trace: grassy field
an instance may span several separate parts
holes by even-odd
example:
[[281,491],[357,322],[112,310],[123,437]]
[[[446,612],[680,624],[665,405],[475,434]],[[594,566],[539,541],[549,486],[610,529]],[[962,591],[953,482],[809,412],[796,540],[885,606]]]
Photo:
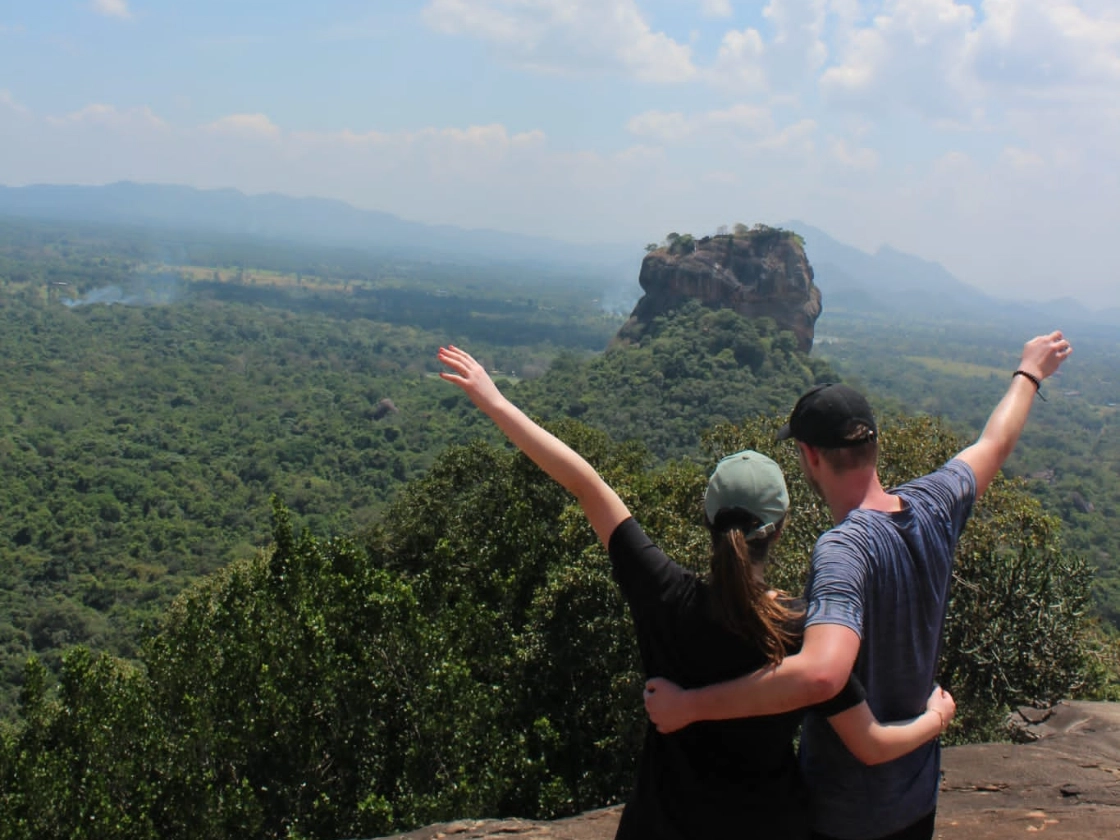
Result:
[[1006,371],[1001,367],[995,367],[924,356],[905,356],[907,360],[921,365],[932,371],[944,374],[979,379],[995,376],[1004,378]]
[[153,264],[143,267],[143,271],[152,273],[177,275],[189,282],[204,281],[294,289],[300,288],[343,293],[351,292],[355,285],[368,285],[361,281],[338,278],[324,279],[315,275],[290,273],[256,268],[246,269],[235,267],[213,267],[182,265]]

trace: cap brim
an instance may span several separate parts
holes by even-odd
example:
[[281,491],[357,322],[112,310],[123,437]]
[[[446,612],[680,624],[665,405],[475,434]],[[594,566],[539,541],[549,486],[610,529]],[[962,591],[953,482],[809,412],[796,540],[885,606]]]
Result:
[[779,430],[776,436],[776,440],[783,441],[792,438],[792,431],[789,423],[787,421]]

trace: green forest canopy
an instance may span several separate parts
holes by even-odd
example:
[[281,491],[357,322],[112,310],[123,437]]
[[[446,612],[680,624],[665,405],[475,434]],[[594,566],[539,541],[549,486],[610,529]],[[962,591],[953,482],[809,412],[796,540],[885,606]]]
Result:
[[[76,647],[64,656],[57,700],[47,689],[41,666],[29,666],[16,720],[0,731],[0,837],[97,836],[152,838],[371,836],[441,820],[486,815],[559,816],[618,801],[627,792],[644,723],[633,633],[602,549],[572,499],[519,453],[477,441],[446,450],[423,477],[407,485],[379,524],[359,538],[297,536],[287,510],[277,502],[271,550],[222,569],[184,592],[140,650],[138,666]],[[1057,549],[1055,525],[1019,485],[999,480],[980,503],[962,544],[941,677],[958,695],[962,709],[952,737],[968,739],[993,735],[1008,705],[1103,690],[1106,676],[1093,657],[1084,616],[1089,572],[1083,563]],[[705,470],[685,461],[650,471],[645,452],[572,421],[553,427],[608,477],[660,545],[691,567],[703,568],[705,536],[699,522]],[[930,469],[960,443],[934,420],[885,422],[888,473],[900,480]],[[791,485],[797,515],[774,563],[778,584],[800,589],[811,544],[828,518],[802,481]],[[792,451],[771,444],[780,418],[716,428],[705,442],[711,459],[744,445],[768,449],[795,476]]]
[[[185,270],[163,305],[66,307],[61,303],[113,285],[133,291],[154,278],[143,248],[66,231],[18,228],[0,247],[0,340],[6,360],[1,408],[0,633],[5,723],[0,732],[0,838],[114,833],[120,836],[355,836],[481,813],[564,814],[617,799],[627,787],[641,721],[633,640],[600,550],[569,499],[522,458],[512,454],[468,401],[434,377],[436,346],[459,342],[508,378],[501,384],[521,405],[547,419],[572,418],[555,428],[605,471],[649,529],[676,557],[703,564],[697,513],[705,466],[721,453],[748,445],[772,451],[772,430],[806,386],[842,374],[909,407],[885,425],[887,480],[901,480],[938,464],[983,420],[958,412],[994,406],[1022,340],[975,336],[939,356],[936,338],[879,324],[883,341],[868,341],[868,325],[828,324],[838,339],[807,358],[773,323],[692,305],[655,323],[640,344],[600,354],[620,322],[583,294],[515,283],[455,283],[447,266],[325,278],[274,262],[267,271],[211,263],[196,281]],[[1107,413],[1074,392],[1106,394],[1108,354],[1084,354],[1049,404],[1038,406],[1016,473],[1054,469],[1054,477],[999,483],[978,511],[961,554],[942,677],[964,702],[955,738],[991,737],[1007,705],[1107,689],[1107,641],[1085,618],[1091,561],[1118,556],[1096,525],[1115,510],[1115,446]],[[793,481],[796,509],[777,583],[798,590],[811,540],[828,523],[800,481]],[[1120,573],[1101,562],[1097,601],[1109,616]],[[1080,520],[1062,505],[1071,486],[1098,503]],[[1065,520],[1064,536],[1037,501],[1039,494]],[[955,426],[913,415],[914,408],[947,415]],[[977,356],[993,367],[990,377],[976,375]]]

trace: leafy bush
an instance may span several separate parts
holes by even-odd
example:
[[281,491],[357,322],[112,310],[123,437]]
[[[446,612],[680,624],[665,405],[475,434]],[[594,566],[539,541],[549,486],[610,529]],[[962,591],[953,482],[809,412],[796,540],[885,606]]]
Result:
[[[77,649],[65,658],[58,698],[51,698],[41,666],[29,666],[17,723],[0,730],[0,840],[48,836],[170,838],[370,836],[446,819],[501,814],[554,817],[617,801],[626,796],[645,723],[633,631],[601,546],[573,500],[518,452],[481,443],[447,449],[425,477],[407,486],[379,524],[357,541],[294,535],[287,510],[276,505],[272,550],[224,569],[179,597],[136,668]],[[989,736],[1009,706],[1076,693],[1101,682],[1084,616],[1088,578],[1083,564],[1056,551],[1055,525],[1016,482],[997,481],[979,504],[960,546],[942,675],[961,703],[957,740]],[[569,420],[552,427],[605,474],[649,532],[673,557],[702,571],[707,537],[700,525],[705,471],[683,460],[651,473],[641,448]],[[703,441],[712,458],[747,446],[772,453],[788,472],[794,512],[772,568],[774,584],[800,590],[811,548],[829,516],[799,477],[792,446],[772,444],[777,418],[717,426]],[[896,483],[932,469],[956,451],[960,443],[936,421],[895,417],[883,423],[885,479]]]

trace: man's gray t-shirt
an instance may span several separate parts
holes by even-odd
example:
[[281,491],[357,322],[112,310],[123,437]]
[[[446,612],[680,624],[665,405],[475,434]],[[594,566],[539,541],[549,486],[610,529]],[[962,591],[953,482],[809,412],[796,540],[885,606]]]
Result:
[[[854,672],[865,685],[871,710],[880,721],[909,719],[922,713],[933,688],[947,606],[954,550],[975,501],[976,482],[971,467],[956,458],[939,470],[891,491],[905,502],[902,510],[894,514],[856,508],[838,525],[821,536],[815,546],[806,596],[809,605],[805,624],[840,624],[858,633],[862,641]],[[940,750],[936,740],[897,760],[875,766],[864,765],[849,752],[824,718],[810,712],[805,719],[801,748],[801,768],[813,794],[815,831],[850,840],[870,840],[896,832],[931,813],[937,805]]]

